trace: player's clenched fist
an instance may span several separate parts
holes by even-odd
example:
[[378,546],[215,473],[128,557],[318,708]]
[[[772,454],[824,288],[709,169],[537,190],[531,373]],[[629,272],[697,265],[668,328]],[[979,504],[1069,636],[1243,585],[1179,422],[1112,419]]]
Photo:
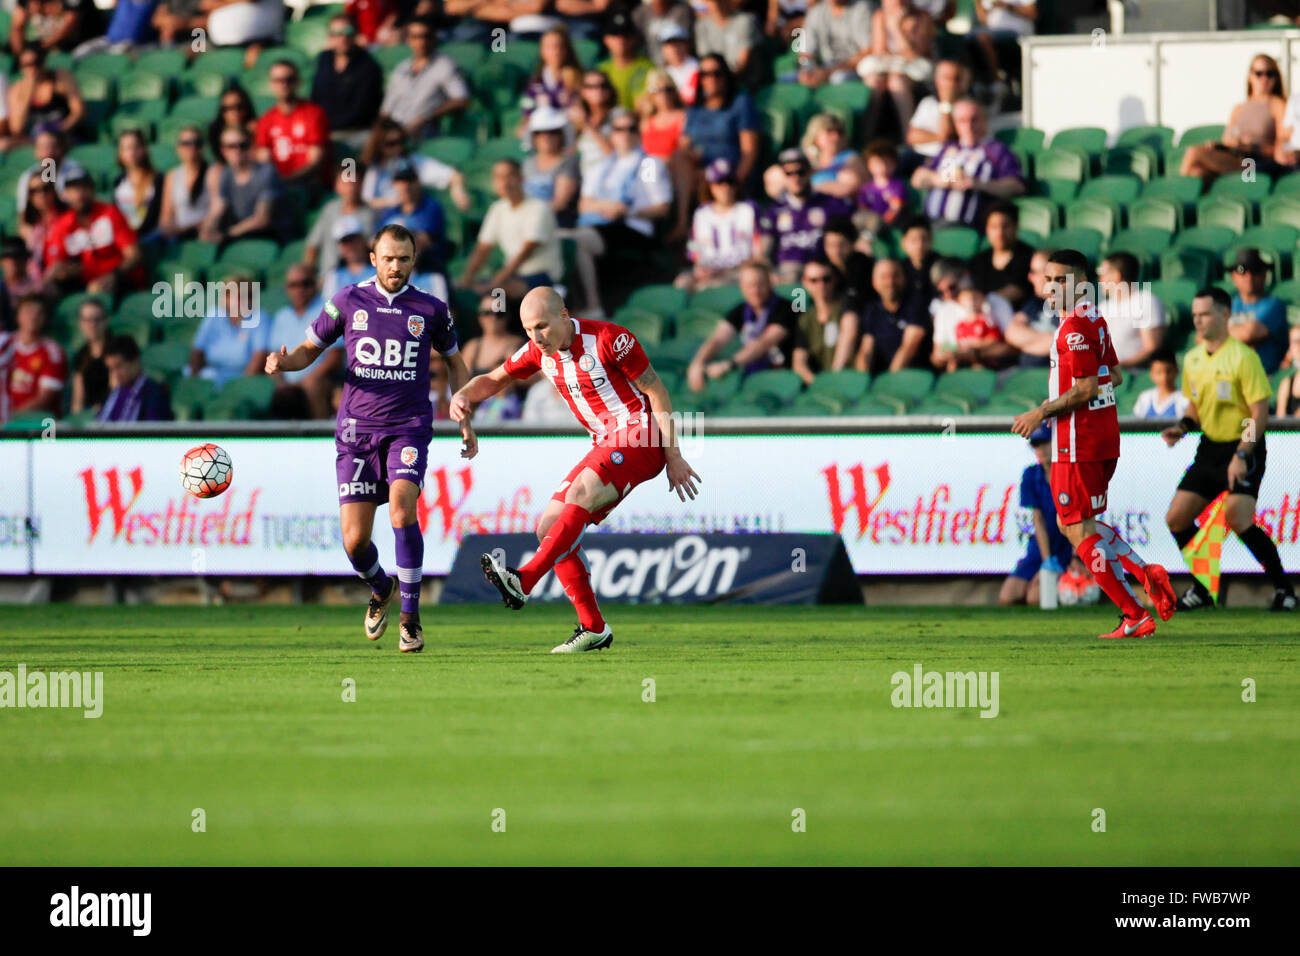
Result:
[[268,374],[274,374],[278,372],[280,368],[281,359],[287,355],[287,346],[282,346],[279,353],[272,352],[268,356],[265,363],[265,372]]

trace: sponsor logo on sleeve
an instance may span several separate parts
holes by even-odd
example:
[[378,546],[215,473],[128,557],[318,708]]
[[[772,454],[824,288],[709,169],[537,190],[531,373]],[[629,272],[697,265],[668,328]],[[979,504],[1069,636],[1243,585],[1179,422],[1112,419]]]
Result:
[[629,333],[620,333],[614,341],[613,345],[616,360],[622,359],[628,354],[635,343],[635,341]]
[[330,317],[337,320],[340,316],[340,312],[333,302],[327,300],[324,310]]
[[1070,497],[1068,493],[1064,492],[1060,492],[1058,496],[1058,500],[1061,505],[1068,505],[1070,501]]
[[1087,350],[1088,347],[1085,336],[1081,333],[1075,332],[1067,333],[1066,339],[1066,343],[1069,349],[1076,351]]

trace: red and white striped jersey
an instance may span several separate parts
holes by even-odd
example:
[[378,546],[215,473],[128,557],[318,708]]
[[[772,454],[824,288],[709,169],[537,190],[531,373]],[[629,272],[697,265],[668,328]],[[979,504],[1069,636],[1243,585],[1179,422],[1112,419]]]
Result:
[[1055,419],[1053,430],[1052,461],[1079,462],[1111,460],[1119,458],[1120,438],[1116,402],[1110,369],[1118,363],[1107,325],[1092,303],[1084,302],[1063,319],[1053,340],[1050,353],[1049,398],[1055,399],[1069,390],[1077,378],[1097,376],[1099,393],[1091,402]]
[[648,357],[632,333],[614,323],[572,318],[575,334],[570,349],[547,357],[531,339],[504,362],[505,370],[514,378],[526,380],[540,370],[546,375],[579,421],[598,443],[626,430],[629,425],[645,427],[651,408],[648,397],[634,383],[649,367]]

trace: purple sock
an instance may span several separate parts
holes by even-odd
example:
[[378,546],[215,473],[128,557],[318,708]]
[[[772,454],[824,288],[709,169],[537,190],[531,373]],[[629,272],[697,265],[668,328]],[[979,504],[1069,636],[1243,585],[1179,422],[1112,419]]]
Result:
[[357,573],[371,588],[374,593],[381,596],[386,594],[390,586],[388,576],[383,570],[380,563],[376,545],[371,540],[359,556],[348,556]]
[[417,522],[407,526],[394,529],[396,562],[401,594],[401,612],[418,616],[419,598],[424,551],[423,535]]

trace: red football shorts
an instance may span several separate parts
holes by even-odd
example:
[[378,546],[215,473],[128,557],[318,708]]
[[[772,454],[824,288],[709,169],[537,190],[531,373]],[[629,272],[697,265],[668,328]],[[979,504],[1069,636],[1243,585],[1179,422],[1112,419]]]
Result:
[[592,468],[604,483],[612,483],[619,492],[619,498],[598,511],[592,513],[591,524],[600,524],[634,487],[657,476],[665,467],[666,461],[662,445],[658,442],[640,443],[622,445],[612,442],[594,445],[590,452],[570,471],[565,480],[553,495],[552,500],[563,502],[569,486],[585,468]]
[[1061,523],[1069,525],[1103,514],[1107,509],[1107,491],[1109,482],[1115,471],[1118,459],[1110,459],[1103,461],[1073,462],[1052,462],[1050,469],[1050,486]]

